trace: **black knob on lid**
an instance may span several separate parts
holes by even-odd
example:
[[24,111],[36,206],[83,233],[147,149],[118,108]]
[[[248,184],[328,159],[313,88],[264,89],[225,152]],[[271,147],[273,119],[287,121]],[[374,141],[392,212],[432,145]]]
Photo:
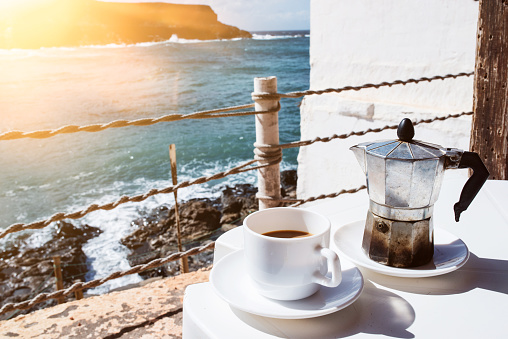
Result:
[[413,138],[415,133],[413,124],[410,119],[406,118],[404,118],[399,124],[397,131],[397,135],[400,141],[411,142]]

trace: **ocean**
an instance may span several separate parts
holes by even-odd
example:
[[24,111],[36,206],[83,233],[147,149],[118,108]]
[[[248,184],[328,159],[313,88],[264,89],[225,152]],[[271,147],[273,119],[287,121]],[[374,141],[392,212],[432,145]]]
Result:
[[[184,40],[173,38],[164,42],[67,48],[45,48],[34,50],[0,50],[0,132],[55,129],[67,125],[101,124],[120,119],[154,118],[173,113],[186,113],[252,103],[251,95],[254,77],[278,76],[278,92],[306,90],[309,86],[309,31],[255,32],[252,39],[205,41]],[[45,219],[58,212],[72,212],[84,209],[94,203],[100,204],[113,202],[123,195],[131,196],[172,185],[168,146],[176,144],[179,182],[223,171],[252,159],[255,136],[254,116],[241,117],[169,122],[143,127],[115,128],[93,133],[83,132],[59,135],[46,139],[20,139],[0,142],[0,229],[15,223],[28,223]],[[84,250],[88,258],[91,273],[88,280],[130,267],[126,259],[128,251],[118,240],[133,231],[132,221],[143,213],[163,204],[174,204],[173,194],[153,196],[144,202],[123,204],[111,211],[97,211],[71,223],[86,224],[100,228],[104,233],[85,244]],[[240,183],[256,184],[256,171],[251,171],[177,191],[179,200],[203,197],[218,197],[225,186]],[[299,99],[284,99],[279,117],[281,143],[300,140]],[[28,243],[36,246],[50,240],[50,226],[45,229],[25,232]],[[298,149],[284,150],[282,169],[296,169]],[[96,289],[96,293],[141,280],[137,275],[116,280]],[[8,246],[16,234],[0,240],[0,246]]]

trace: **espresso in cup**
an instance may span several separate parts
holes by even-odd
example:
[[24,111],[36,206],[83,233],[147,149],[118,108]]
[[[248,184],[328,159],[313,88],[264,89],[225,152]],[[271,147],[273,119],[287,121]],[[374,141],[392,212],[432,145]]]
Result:
[[277,231],[272,231],[261,234],[263,235],[278,238],[298,238],[305,237],[313,235],[313,234],[304,231],[288,230],[279,230]]
[[330,221],[325,217],[317,213],[303,209],[286,207],[267,209],[253,213],[246,218],[243,223],[244,243],[244,255],[246,271],[256,291],[266,297],[279,300],[296,300],[306,298],[319,290],[320,286],[335,287],[339,285],[342,278],[339,258],[336,253],[329,249],[330,235]]

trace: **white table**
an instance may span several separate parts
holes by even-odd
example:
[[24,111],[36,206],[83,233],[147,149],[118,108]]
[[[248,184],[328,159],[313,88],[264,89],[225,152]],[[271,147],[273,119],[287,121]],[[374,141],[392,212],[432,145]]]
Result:
[[[469,248],[471,255],[467,263],[459,270],[441,276],[424,278],[400,278],[387,276],[360,268],[365,280],[364,290],[359,299],[347,308],[325,316],[300,320],[286,320],[261,317],[232,308],[215,294],[209,283],[191,285],[186,290],[183,305],[183,335],[184,339],[203,338],[339,338],[347,337],[366,338],[382,335],[397,338],[508,338],[508,181],[488,181],[458,223],[454,222],[453,205],[457,201],[466,178],[462,175],[447,174],[434,212],[435,228],[440,227],[462,239]],[[332,222],[332,235],[339,226],[364,218],[368,207],[368,197],[365,190],[358,193],[325,200],[306,208],[326,215]],[[228,253],[243,247],[241,227],[228,232],[217,240],[214,260],[218,260]],[[332,249],[336,249],[332,240]]]

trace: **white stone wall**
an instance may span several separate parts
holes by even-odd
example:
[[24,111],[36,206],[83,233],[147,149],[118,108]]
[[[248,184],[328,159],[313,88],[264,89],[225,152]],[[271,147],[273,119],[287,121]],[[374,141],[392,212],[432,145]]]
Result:
[[[310,75],[310,87],[314,90],[372,83],[468,72],[474,71],[478,2],[471,0],[311,0]],[[405,116],[414,120],[473,110],[473,76],[455,79],[441,80],[425,83],[322,95],[306,96],[301,107],[301,128],[302,140],[328,136],[396,124]],[[301,148],[298,159],[298,197],[302,198],[340,191],[341,189],[357,187],[365,183],[365,178],[349,147],[363,141],[397,138],[395,129],[380,133],[317,144]],[[470,116],[416,126],[416,138],[449,147],[468,149],[471,123]]]

